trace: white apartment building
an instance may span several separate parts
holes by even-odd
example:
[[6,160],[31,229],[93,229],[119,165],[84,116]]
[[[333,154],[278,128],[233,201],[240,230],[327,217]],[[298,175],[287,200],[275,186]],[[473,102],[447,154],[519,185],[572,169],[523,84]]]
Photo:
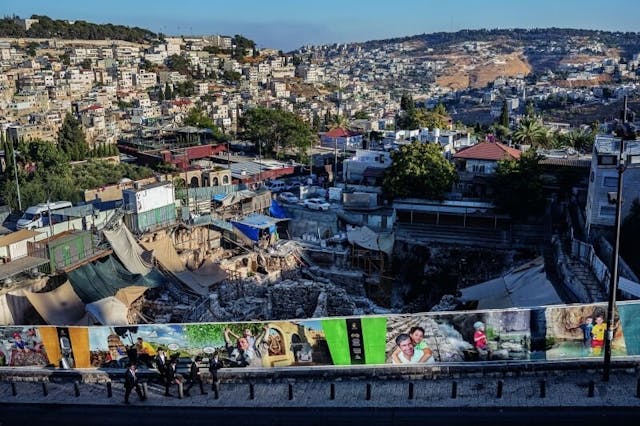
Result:
[[[588,190],[585,225],[588,234],[595,226],[614,226],[616,205],[609,202],[609,193],[617,193],[618,175],[617,169],[621,139],[609,136],[598,135],[594,144]],[[629,164],[640,159],[640,141],[625,141],[625,150],[623,155],[626,159],[627,167],[623,174],[622,201],[622,220],[629,214],[633,201],[640,196],[640,164]]]
[[135,87],[143,90],[155,86],[157,83],[157,74],[152,72],[140,71],[132,74],[132,82]]

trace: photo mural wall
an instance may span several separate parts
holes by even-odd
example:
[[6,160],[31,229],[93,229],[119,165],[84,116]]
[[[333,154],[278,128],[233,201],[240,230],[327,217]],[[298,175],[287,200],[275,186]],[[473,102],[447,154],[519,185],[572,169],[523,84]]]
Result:
[[[159,350],[164,350],[170,356],[189,358],[199,355],[207,358],[216,352],[226,368],[259,368],[288,367],[295,368],[322,365],[379,365],[426,364],[472,362],[557,360],[602,357],[607,319],[605,303],[504,310],[450,312],[258,322],[136,325],[121,327],[96,326],[92,327],[18,326],[0,327],[0,365],[13,367],[36,366],[60,368],[123,368],[132,360],[153,368],[153,359]],[[614,320],[613,357],[640,356],[640,302],[620,302]]]

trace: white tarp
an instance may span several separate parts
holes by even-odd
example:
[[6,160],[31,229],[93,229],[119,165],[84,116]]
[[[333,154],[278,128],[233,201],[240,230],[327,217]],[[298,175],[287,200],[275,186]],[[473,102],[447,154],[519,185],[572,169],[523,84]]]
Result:
[[128,307],[121,301],[118,298],[111,296],[86,305],[86,311],[98,322],[103,325],[116,326],[123,326],[129,324],[127,317],[128,313]]
[[222,281],[218,272],[211,274],[212,268],[210,262],[205,262],[203,272],[199,272],[199,269],[194,271],[189,270],[178,254],[170,237],[162,233],[158,233],[154,241],[142,243],[143,247],[148,250],[152,251],[153,255],[162,266],[165,269],[197,294],[205,296],[209,294],[209,286]]
[[502,277],[469,287],[461,289],[463,301],[478,301],[478,309],[523,308],[559,304],[563,303],[552,284],[547,278],[544,269],[544,262],[541,257],[522,266]]
[[382,251],[391,257],[394,241],[394,237],[393,233],[382,235],[377,233],[365,226],[361,227],[356,227],[347,231],[347,236],[349,243],[354,244],[367,249],[377,251]]
[[142,247],[137,242],[129,230],[121,223],[115,229],[111,230],[104,229],[103,233],[111,245],[115,254],[129,272],[136,274],[147,275],[152,269],[152,265],[143,259],[150,258],[150,254],[146,253]]
[[40,291],[47,283],[47,278],[42,279],[30,280],[18,288],[3,290],[0,294],[0,325],[28,324],[31,320],[27,316],[29,311],[32,309],[32,305],[24,294],[24,291]]
[[37,293],[29,291],[22,291],[31,304],[45,321],[48,325],[73,325],[86,324],[85,319],[85,304],[78,296],[70,283],[67,281],[55,289],[48,292],[41,293]]

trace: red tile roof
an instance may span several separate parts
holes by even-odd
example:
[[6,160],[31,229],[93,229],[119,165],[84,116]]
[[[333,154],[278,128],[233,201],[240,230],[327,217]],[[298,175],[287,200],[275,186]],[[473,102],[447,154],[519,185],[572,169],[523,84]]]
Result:
[[521,151],[518,150],[497,142],[481,142],[477,144],[464,149],[457,152],[453,157],[463,159],[493,160],[494,161],[513,159],[520,160]]
[[324,134],[325,137],[335,138],[346,137],[350,137],[358,135],[358,133],[352,132],[343,128],[334,128]]
[[189,105],[192,103],[191,100],[187,99],[177,99],[179,100],[175,100],[171,103],[175,106],[184,106]]
[[83,112],[86,111],[95,111],[104,108],[100,105],[94,104],[84,109]]

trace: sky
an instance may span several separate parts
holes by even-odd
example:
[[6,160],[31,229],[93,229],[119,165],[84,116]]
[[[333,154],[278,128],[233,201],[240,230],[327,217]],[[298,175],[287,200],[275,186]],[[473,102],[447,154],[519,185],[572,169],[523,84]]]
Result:
[[463,29],[498,28],[540,28],[551,27],[597,29],[613,31],[640,31],[640,8],[636,0],[437,0],[319,0],[242,0],[238,1],[220,0],[116,0],[100,1],[78,0],[1,0],[0,7],[1,16],[29,17],[34,14],[45,15],[55,19],[82,20],[97,23],[137,26],[168,35],[213,34],[233,35],[240,34],[255,41],[259,48],[273,48],[289,51],[308,44],[326,44],[365,41],[444,31],[449,32]]

